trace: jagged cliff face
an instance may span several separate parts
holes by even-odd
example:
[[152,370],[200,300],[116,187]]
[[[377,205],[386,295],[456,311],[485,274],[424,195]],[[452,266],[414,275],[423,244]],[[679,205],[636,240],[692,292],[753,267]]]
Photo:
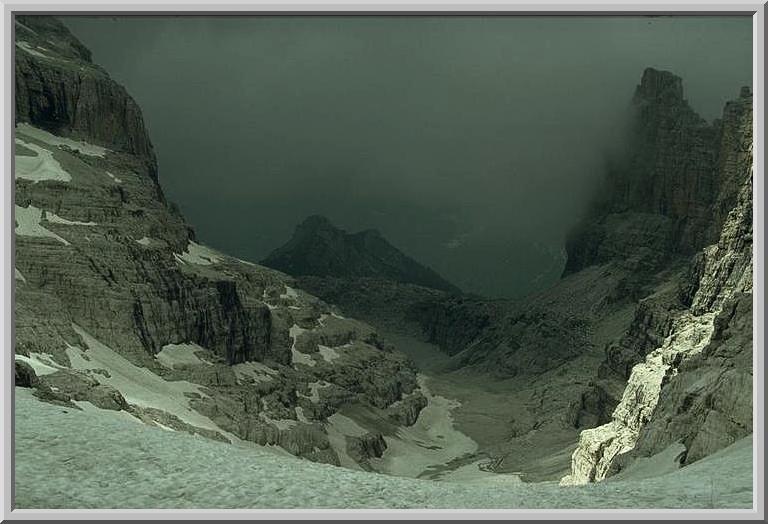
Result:
[[349,405],[368,411],[386,422],[377,431],[393,435],[399,426],[413,424],[425,402],[410,361],[383,342],[369,325],[339,316],[329,304],[294,288],[293,280],[285,274],[230,257],[197,243],[192,230],[161,194],[154,155],[136,103],[104,71],[90,62],[90,53],[54,18],[31,16],[16,20],[15,263],[17,384],[34,386],[39,397],[72,406],[85,400],[107,409],[125,410],[145,422],[173,430],[188,431],[218,439],[280,445],[292,453],[319,461],[361,467],[347,456],[350,445],[361,463],[365,451],[380,452],[380,436],[357,431],[354,438],[334,426],[334,416]]
[[[676,442],[686,446],[680,462],[687,464],[710,454],[752,432],[752,323],[752,103],[748,90],[742,90],[740,98],[726,106],[715,143],[720,148],[711,157],[717,160],[709,170],[710,189],[691,203],[669,203],[660,207],[661,212],[672,209],[684,232],[676,244],[680,253],[718,230],[718,238],[694,256],[687,274],[672,280],[666,288],[642,300],[630,330],[618,343],[609,347],[601,371],[603,375],[629,373],[627,385],[609,423],[583,432],[573,457],[571,474],[562,480],[562,484],[579,484],[601,480],[631,464],[635,457],[657,454]],[[662,142],[656,145],[654,156],[665,158],[675,153],[675,142]],[[669,173],[693,188],[702,178],[689,179],[690,170]],[[708,223],[701,218],[703,211],[711,216]],[[678,99],[676,86],[669,99]],[[678,82],[667,82],[671,90]],[[675,197],[674,191],[664,198]]]
[[695,113],[684,99],[681,79],[669,72],[646,69],[633,99],[635,117],[627,148],[631,152],[616,163],[607,176],[602,190],[590,214],[568,239],[568,259],[565,271],[571,273],[590,265],[620,258],[639,271],[656,271],[679,255],[689,256],[717,240],[724,219],[735,201],[739,185],[729,178],[733,161],[728,145],[734,140],[733,129],[729,128],[743,110],[743,104],[733,103],[726,108],[723,121],[710,125]]
[[151,143],[144,127],[140,109],[123,87],[112,81],[104,70],[91,62],[91,53],[56,20],[37,16],[17,16],[15,26],[16,59],[15,64],[15,105],[17,122],[26,122],[63,136],[89,140],[106,146],[110,149],[129,153],[144,161],[154,177],[155,162]]

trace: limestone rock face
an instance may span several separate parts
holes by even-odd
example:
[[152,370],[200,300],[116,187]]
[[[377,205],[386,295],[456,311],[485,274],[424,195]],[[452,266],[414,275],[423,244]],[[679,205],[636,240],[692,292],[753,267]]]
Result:
[[[347,451],[329,442],[327,419],[344,406],[354,406],[386,421],[402,400],[415,396],[417,385],[413,364],[363,322],[340,317],[328,303],[295,288],[295,281],[288,275],[223,254],[198,242],[193,231],[173,205],[165,201],[158,181],[154,154],[137,105],[102,69],[90,63],[90,54],[55,18],[32,16],[16,19],[15,253],[17,381],[35,388],[40,398],[72,407],[87,401],[101,408],[127,411],[145,423],[173,431],[187,431],[220,440],[274,444],[308,459],[338,464],[338,454]],[[417,414],[423,405],[411,401],[409,409]],[[397,429],[393,422],[386,430],[393,435]]]
[[[718,240],[695,256],[686,280],[679,281],[677,289],[668,289],[665,296],[651,296],[642,303],[632,327],[617,351],[608,350],[604,369],[615,369],[617,361],[625,365],[638,358],[663,335],[663,342],[633,367],[622,397],[608,424],[583,431],[577,448],[572,457],[572,471],[560,483],[567,485],[599,481],[627,466],[636,456],[649,456],[662,451],[672,444],[681,442],[685,447],[684,464],[690,463],[724,447],[752,432],[752,338],[752,171],[751,96],[743,91],[738,103],[727,106],[722,124],[723,134],[720,169],[716,175],[722,186],[718,202],[730,201],[734,203],[721,225]],[[674,83],[666,83],[669,99],[677,90]],[[622,358],[622,347],[635,352],[630,358]]]
[[751,94],[743,89],[741,98],[727,105],[722,120],[710,126],[693,111],[683,97],[682,79],[668,72],[646,69],[636,91],[633,103],[636,113],[635,124],[629,140],[631,153],[616,163],[606,176],[602,191],[590,213],[569,238],[566,273],[571,273],[592,264],[602,263],[619,255],[637,264],[640,270],[653,271],[679,254],[689,256],[717,240],[728,211],[734,204],[741,184],[732,178],[733,168],[742,154],[733,146],[744,131],[742,124],[745,118],[751,118]]
[[104,70],[92,63],[90,52],[56,19],[37,16],[18,16],[15,26],[16,36],[15,83],[16,93],[16,122],[27,122],[60,135],[75,136],[112,149],[145,157],[154,174],[154,156],[139,108],[123,87],[111,80]]
[[38,378],[35,373],[33,368],[25,362],[17,360],[15,362],[15,372],[14,385],[17,387],[23,387],[30,388],[35,386],[38,382]]

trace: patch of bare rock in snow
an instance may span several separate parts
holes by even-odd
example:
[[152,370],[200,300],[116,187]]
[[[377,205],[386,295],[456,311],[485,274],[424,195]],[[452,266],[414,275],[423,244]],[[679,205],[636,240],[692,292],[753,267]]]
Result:
[[43,353],[37,353],[33,352],[27,356],[19,354],[15,354],[15,360],[24,362],[32,367],[36,375],[41,376],[51,374],[58,371],[63,368],[53,361],[50,355]]
[[331,384],[327,382],[323,381],[317,381],[307,384],[311,395],[307,396],[297,392],[297,396],[309,399],[313,403],[320,403],[320,390],[331,386]]

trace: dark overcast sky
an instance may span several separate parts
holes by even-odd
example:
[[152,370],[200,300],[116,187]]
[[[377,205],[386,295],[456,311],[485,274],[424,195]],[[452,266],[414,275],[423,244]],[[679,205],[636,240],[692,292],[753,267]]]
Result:
[[518,296],[557,277],[563,235],[574,223],[601,171],[603,155],[620,133],[629,100],[645,66],[670,70],[683,77],[688,100],[708,121],[718,116],[725,101],[737,96],[740,85],[751,85],[751,18],[432,17],[64,18],[65,23],[92,51],[95,60],[128,89],[141,106],[159,159],[161,182],[169,198],[178,203],[204,243],[256,261],[289,238],[295,225],[309,214],[322,213],[349,231],[377,227],[396,246],[439,271],[464,288],[491,295]]

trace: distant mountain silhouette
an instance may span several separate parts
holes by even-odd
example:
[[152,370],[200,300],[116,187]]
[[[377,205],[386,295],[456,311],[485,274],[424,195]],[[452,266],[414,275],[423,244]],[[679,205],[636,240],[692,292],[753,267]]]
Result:
[[333,225],[326,217],[314,215],[307,218],[296,227],[293,237],[288,243],[274,251],[261,262],[265,265],[295,276],[368,277],[384,278],[399,282],[414,284],[445,291],[458,293],[460,290],[431,269],[420,264],[393,246],[376,230],[367,230],[356,233],[349,233]]

